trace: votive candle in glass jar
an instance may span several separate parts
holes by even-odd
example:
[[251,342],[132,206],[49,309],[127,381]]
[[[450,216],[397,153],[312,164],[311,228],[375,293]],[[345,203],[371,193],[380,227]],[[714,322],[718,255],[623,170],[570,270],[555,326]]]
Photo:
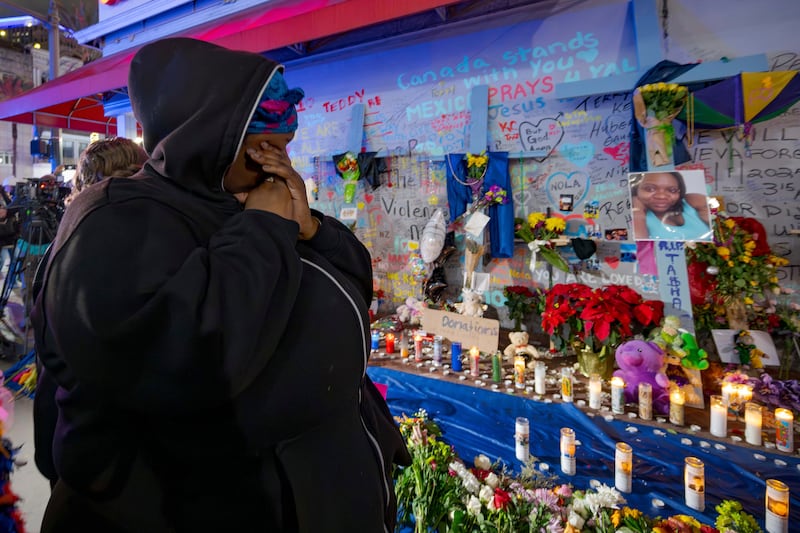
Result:
[[723,438],[727,436],[727,404],[721,395],[710,395],[710,433],[714,436]]
[[526,361],[524,355],[515,355],[514,360],[514,379],[515,387],[519,389],[524,389],[525,384]]
[[602,378],[597,374],[593,374],[590,376],[589,387],[589,407],[592,409],[600,409],[602,401]]
[[451,367],[454,372],[462,372],[462,363],[461,359],[462,353],[462,346],[460,342],[451,342]]
[[476,378],[480,376],[479,364],[480,360],[480,350],[474,345],[470,350],[470,374]]
[[406,359],[409,357],[409,351],[407,333],[405,332],[401,332],[400,343],[400,352],[401,358]]
[[705,496],[704,463],[699,459],[695,457],[685,457],[684,479],[685,485],[685,504],[689,507],[698,511],[703,512],[705,508]]
[[492,378],[493,382],[498,383],[502,381],[502,352],[498,351],[492,357]]
[[570,428],[561,428],[560,435],[561,470],[566,475],[575,475],[576,471],[575,449],[576,447],[574,430]]
[[625,383],[623,379],[617,376],[616,376],[611,379],[611,408],[613,413],[618,414],[624,414],[625,409]]
[[547,368],[545,363],[542,361],[536,361],[534,371],[535,372],[534,379],[534,390],[537,395],[544,395],[546,392],[546,372]]
[[684,415],[685,393],[682,389],[676,388],[670,392],[670,402],[669,419],[672,424],[680,426],[684,425]]
[[392,333],[387,333],[385,339],[385,346],[387,354],[393,354],[395,351],[395,335]]
[[380,333],[377,331],[372,331],[371,334],[371,351],[375,352],[379,350],[380,344]]
[[434,336],[433,349],[433,362],[435,366],[441,365],[442,361],[442,349],[443,337],[439,335]]
[[778,450],[790,453],[794,451],[793,438],[793,414],[791,410],[783,408],[776,408],[774,414],[775,418],[776,432],[775,443]]
[[778,480],[772,479],[767,479],[766,484],[765,507],[765,528],[767,533],[788,533],[789,505],[790,501],[789,488],[786,484]]
[[615,488],[621,492],[629,494],[632,490],[632,448],[629,444],[622,442],[616,443],[615,458]]
[[422,362],[422,335],[418,334],[414,336],[415,358],[415,362]]
[[566,366],[561,369],[561,397],[564,402],[572,403],[574,399],[573,394],[573,377],[572,370]]
[[530,431],[529,420],[524,417],[516,417],[515,426],[516,459],[525,462],[529,459],[529,439]]
[[652,420],[652,384],[645,382],[641,382],[638,386],[639,416],[642,420]]
[[747,443],[758,446],[762,445],[762,406],[754,402],[747,402],[745,406],[745,438]]

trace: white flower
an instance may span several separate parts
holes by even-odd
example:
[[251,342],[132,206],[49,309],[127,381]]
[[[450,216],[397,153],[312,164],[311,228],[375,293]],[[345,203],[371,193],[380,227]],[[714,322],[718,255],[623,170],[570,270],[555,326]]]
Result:
[[574,511],[570,511],[568,518],[568,522],[574,529],[581,530],[585,522],[585,521],[579,514]]
[[486,456],[482,454],[476,456],[474,460],[475,467],[484,470],[490,470],[492,465],[491,460]]
[[499,483],[499,477],[493,472],[488,475],[484,481],[487,485],[488,485],[493,489],[498,487]]
[[481,515],[482,506],[481,502],[478,498],[474,496],[470,496],[466,506],[469,513],[476,517]]
[[614,488],[605,484],[601,484],[596,490],[599,501],[602,507],[617,509],[619,504],[624,504],[625,500],[621,495],[621,493]]
[[487,503],[493,501],[494,495],[494,490],[487,485],[483,485],[480,490],[479,495],[480,501]]

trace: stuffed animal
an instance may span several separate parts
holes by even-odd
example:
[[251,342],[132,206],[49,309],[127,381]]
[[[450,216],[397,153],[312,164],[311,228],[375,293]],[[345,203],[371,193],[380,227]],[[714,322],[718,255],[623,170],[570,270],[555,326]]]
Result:
[[534,358],[538,358],[539,356],[538,350],[532,345],[528,344],[529,336],[527,332],[523,331],[513,331],[509,333],[509,339],[511,342],[504,350],[504,354],[507,358],[511,358],[519,354],[526,355],[526,359]]
[[489,307],[485,304],[482,304],[482,296],[479,292],[466,288],[462,290],[462,303],[455,303],[454,306],[460,314],[468,316],[482,317],[484,311]]
[[396,311],[399,319],[402,323],[414,326],[420,324],[422,313],[422,309],[426,307],[425,303],[413,297],[408,297],[405,302],[405,303],[397,307]]
[[615,357],[619,369],[612,374],[625,380],[625,394],[627,402],[638,402],[638,383],[646,382],[652,386],[653,410],[658,413],[663,414],[669,413],[669,379],[662,370],[664,363],[664,352],[659,345],[654,342],[634,340],[622,343],[616,350]]

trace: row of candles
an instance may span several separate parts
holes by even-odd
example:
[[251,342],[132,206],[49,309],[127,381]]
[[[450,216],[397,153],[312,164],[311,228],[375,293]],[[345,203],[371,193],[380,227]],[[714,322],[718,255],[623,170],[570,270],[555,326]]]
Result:
[[[789,509],[789,487],[778,479],[767,479],[765,497],[765,528],[768,533],[788,533]],[[685,505],[702,513],[705,509],[705,466],[702,460],[696,457],[686,457],[684,461],[684,483]],[[633,448],[627,442],[617,442],[615,449],[615,488],[622,493],[632,493],[633,461]],[[569,476],[575,475],[577,470],[576,459],[576,434],[572,428],[560,428],[560,464],[562,473]],[[529,459],[530,423],[526,417],[517,417],[515,425],[516,459],[524,462]]]
[[[762,406],[750,401],[753,388],[746,384],[725,383],[722,388],[722,394],[710,396],[710,433],[716,437],[727,438],[727,418],[729,407],[739,410],[744,406],[745,429],[745,439],[747,443],[758,446],[762,445]],[[776,449],[790,453],[794,451],[793,432],[793,413],[790,409],[776,408],[774,414],[776,429]],[[685,391],[676,386],[670,393],[669,422],[680,427],[685,424]],[[652,385],[643,381],[638,387],[638,416],[644,420],[652,420]],[[610,379],[611,389],[611,411],[615,414],[625,414],[625,381],[618,377]],[[591,375],[589,382],[588,404],[591,409],[601,409],[603,379],[598,375]],[[571,368],[565,366],[561,371],[561,400],[567,402],[574,402],[574,376]],[[527,360],[522,354],[514,357],[514,383],[516,388],[523,389],[526,385]],[[547,366],[543,361],[536,361],[534,368],[534,392],[538,395],[545,395]],[[451,371],[458,372],[463,371],[462,358],[463,354],[461,342],[451,342]],[[480,374],[481,351],[474,345],[469,351],[470,374],[476,376]],[[423,360],[422,342],[427,336],[425,332],[419,331],[413,336],[414,346],[414,359],[419,362]],[[502,354],[498,352],[492,356],[492,373],[494,382],[502,381]],[[442,364],[442,336],[433,336],[433,364]],[[385,337],[386,354],[395,354],[395,334],[387,333]],[[410,357],[406,336],[401,333],[400,354],[404,359]],[[378,351],[380,339],[379,332],[372,332],[372,349]]]

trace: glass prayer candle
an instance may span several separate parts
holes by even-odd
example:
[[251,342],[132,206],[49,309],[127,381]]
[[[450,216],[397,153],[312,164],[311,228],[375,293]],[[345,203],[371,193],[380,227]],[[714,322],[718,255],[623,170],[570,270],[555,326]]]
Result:
[[589,387],[589,407],[592,409],[600,409],[602,396],[602,380],[598,374],[593,374],[590,376]]
[[625,398],[624,393],[625,383],[623,379],[619,377],[613,377],[611,380],[611,404],[612,412],[616,414],[624,414]]
[[574,401],[573,392],[573,379],[572,370],[566,366],[561,369],[561,396],[563,401],[570,403]]
[[736,402],[735,396],[735,385],[731,383],[724,383],[721,388],[721,395],[725,401],[727,405],[731,405]]
[[377,331],[372,331],[371,334],[371,350],[374,351],[378,351],[380,346],[380,333]]
[[479,366],[480,356],[480,352],[477,347],[473,346],[470,350],[469,354],[470,356],[470,373],[472,376],[477,378],[480,374]]
[[433,361],[435,366],[441,365],[442,359],[442,347],[443,337],[438,335],[434,336],[433,349]]
[[693,457],[687,457],[685,460],[684,479],[685,485],[685,504],[689,507],[698,511],[703,512],[705,508],[705,497],[704,464],[700,459]]
[[639,417],[644,420],[652,420],[652,384],[645,382],[641,382],[638,387]]
[[407,335],[404,331],[403,333],[402,331],[400,339],[400,352],[401,358],[406,359],[409,357],[409,351]]
[[759,404],[752,402],[747,402],[745,406],[745,438],[747,443],[758,446],[762,445],[762,408]]
[[727,436],[727,404],[721,395],[712,395],[710,398],[710,433],[715,436],[723,438]]
[[502,353],[498,351],[492,357],[492,378],[493,382],[498,383],[502,380]]
[[561,471],[567,475],[575,475],[576,471],[575,448],[576,448],[575,439],[575,433],[573,429],[569,428],[561,428],[560,439]]
[[534,390],[537,395],[544,395],[546,392],[546,372],[547,368],[545,363],[541,361],[536,361],[534,371],[535,373],[534,380]]
[[774,416],[775,416],[776,434],[775,440],[776,448],[781,451],[790,453],[794,451],[793,440],[793,414],[791,410],[783,408],[776,408]]
[[632,447],[623,441],[616,444],[615,457],[615,487],[618,491],[629,494],[632,490]]
[[418,334],[414,336],[415,357],[415,361],[419,362],[422,361],[422,336]]
[[451,367],[454,372],[458,372],[462,371],[462,364],[461,360],[462,350],[462,346],[460,342],[451,342]]
[[526,361],[524,355],[516,355],[514,358],[514,379],[515,387],[519,389],[524,389],[525,385],[525,381]]
[[529,435],[530,431],[528,418],[523,417],[516,417],[515,426],[516,458],[525,463],[529,458]]
[[386,354],[393,354],[395,351],[395,335],[392,333],[387,333],[385,339]]
[[778,480],[772,479],[766,479],[765,516],[765,528],[768,533],[788,533],[789,504],[790,500],[789,493],[789,487],[784,483]]
[[753,387],[748,384],[739,384],[737,392],[738,400],[740,405],[742,405],[746,402],[750,401],[752,399],[753,391]]
[[676,387],[670,394],[670,402],[669,419],[672,424],[680,426],[684,425],[684,415],[685,393],[682,389]]

